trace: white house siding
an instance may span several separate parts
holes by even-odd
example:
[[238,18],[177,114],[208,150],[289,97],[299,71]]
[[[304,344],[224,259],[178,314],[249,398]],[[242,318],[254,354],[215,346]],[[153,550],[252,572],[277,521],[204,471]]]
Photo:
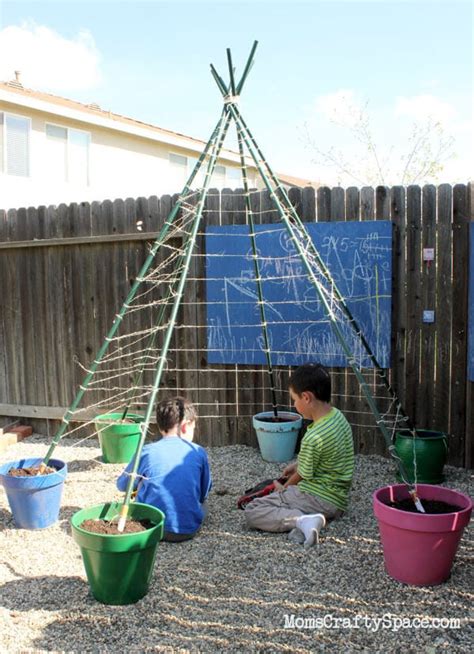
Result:
[[[82,120],[72,120],[66,116],[49,113],[32,108],[1,101],[0,111],[31,118],[30,149],[30,177],[22,177],[0,173],[0,208],[4,209],[75,202],[158,195],[181,192],[183,184],[182,175],[177,177],[169,161],[170,152],[188,157],[190,165],[200,156],[200,143],[196,142],[196,150],[172,144],[158,142],[155,134],[150,139],[123,131],[106,128]],[[85,131],[91,134],[89,150],[89,185],[84,185],[51,178],[52,166],[48,158],[46,123]],[[236,168],[239,164],[222,159],[219,164]],[[226,180],[223,186],[235,187],[236,181]],[[255,174],[251,171],[250,183],[255,184]],[[182,141],[186,145],[193,140],[184,137]]]

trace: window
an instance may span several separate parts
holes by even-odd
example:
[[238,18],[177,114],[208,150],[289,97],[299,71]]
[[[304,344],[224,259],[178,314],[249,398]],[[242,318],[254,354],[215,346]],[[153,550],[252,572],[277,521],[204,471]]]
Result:
[[47,143],[46,154],[46,160],[48,168],[48,174],[56,180],[79,184],[85,186],[89,185],[89,159],[90,133],[83,131],[51,124],[46,124],[46,139]]
[[226,186],[226,170],[225,166],[220,165],[216,165],[214,169],[213,174],[211,181],[211,186],[219,188],[222,188]]
[[22,116],[0,112],[0,171],[10,175],[29,177],[29,147],[30,119]]
[[52,179],[66,181],[67,159],[67,132],[66,128],[56,126],[47,124],[46,127],[47,147],[46,152],[46,163],[49,175]]
[[[227,167],[227,185],[231,188],[235,189],[243,186],[242,173],[241,168]],[[247,181],[250,185],[249,171],[247,171]]]
[[[207,167],[206,161],[200,167],[199,171],[194,179],[192,183],[192,188],[201,188],[204,186],[205,174]],[[192,158],[194,157],[188,159],[188,177],[190,176],[194,169],[198,161],[198,158]]]
[[[172,170],[172,181],[176,186],[176,190],[181,190],[191,174],[198,160],[197,158],[170,153],[169,159]],[[220,188],[229,187],[234,189],[242,186],[242,176],[240,167],[228,167],[217,164],[214,169],[210,184],[210,188]],[[203,186],[208,163],[207,159],[201,166],[199,172],[192,182],[192,189],[199,188]]]
[[[181,191],[196,166],[198,159],[193,157],[188,157],[171,153],[169,155],[169,159],[173,172],[173,183],[177,185],[177,189]],[[201,165],[198,173],[191,184],[191,188],[195,189],[203,186],[205,177],[206,163]]]

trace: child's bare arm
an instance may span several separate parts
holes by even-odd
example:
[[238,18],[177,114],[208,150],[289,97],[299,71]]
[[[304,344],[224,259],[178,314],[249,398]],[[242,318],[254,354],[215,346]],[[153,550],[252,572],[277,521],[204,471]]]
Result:
[[277,491],[281,491],[291,485],[296,485],[302,478],[295,469],[295,472],[289,476],[289,477],[286,482],[282,484],[277,480],[274,481],[275,489]]
[[289,477],[295,472],[297,468],[297,462],[293,462],[295,463],[288,464],[284,469],[282,473],[282,477],[283,476]]
[[285,481],[284,488],[285,488],[292,485],[297,485],[302,479],[301,475],[296,471],[296,468],[295,471],[290,476],[286,482]]

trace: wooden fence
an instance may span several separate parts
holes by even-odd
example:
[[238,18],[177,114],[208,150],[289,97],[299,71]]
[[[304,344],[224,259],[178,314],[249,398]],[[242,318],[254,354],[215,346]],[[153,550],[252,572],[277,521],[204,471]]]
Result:
[[[0,211],[0,416],[31,422],[38,431],[51,433],[83,379],[75,360],[90,361],[103,340],[147,253],[147,249],[177,198],[166,196]],[[303,221],[391,220],[393,224],[392,355],[390,378],[407,412],[418,427],[445,431],[451,435],[449,461],[455,465],[471,467],[474,432],[471,419],[472,383],[467,381],[467,343],[469,224],[473,217],[471,185],[433,186],[347,188],[291,189],[288,194]],[[210,420],[200,425],[200,432],[207,435],[203,444],[222,445],[235,442],[254,443],[249,419],[236,420],[234,410],[217,425]],[[210,192],[205,215],[210,224],[233,224],[245,221],[245,208],[241,191]],[[364,403],[353,376],[344,369],[335,369],[334,402],[352,418]],[[371,421],[355,428],[357,449],[369,453],[386,453],[386,445]],[[223,366],[218,387],[238,383],[244,395],[256,379],[246,366]],[[279,220],[266,191],[255,199],[263,222]],[[435,311],[435,323],[423,323],[422,316],[425,309]],[[423,261],[423,248],[435,248],[434,262]],[[246,393],[255,403],[255,412],[261,409],[262,396]],[[284,385],[287,371],[281,369],[278,378]],[[199,386],[200,372],[194,374],[193,385]],[[205,370],[207,363],[203,356],[198,363]],[[177,388],[185,387],[184,381],[175,380]],[[142,232],[137,231],[137,221],[142,221]],[[200,324],[205,324],[205,316],[200,315]]]

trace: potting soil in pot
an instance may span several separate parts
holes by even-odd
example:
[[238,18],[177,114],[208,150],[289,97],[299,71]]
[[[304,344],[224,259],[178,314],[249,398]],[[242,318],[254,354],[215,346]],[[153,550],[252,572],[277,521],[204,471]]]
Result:
[[16,468],[11,468],[8,472],[8,476],[19,477],[26,477],[52,474],[57,472],[56,468],[46,467],[41,473],[39,465],[34,467]]
[[87,519],[81,523],[80,527],[92,533],[107,535],[120,535],[130,533],[136,533],[148,530],[156,526],[156,525],[147,519],[137,520],[131,519],[126,522],[123,532],[118,532],[118,522],[116,521],[101,520],[95,519]]
[[[427,514],[442,514],[458,512],[462,510],[460,507],[441,501],[423,499],[421,503]],[[419,513],[419,512],[411,498],[404,499],[394,502],[389,502],[387,505],[393,508],[403,511],[414,513]]]

